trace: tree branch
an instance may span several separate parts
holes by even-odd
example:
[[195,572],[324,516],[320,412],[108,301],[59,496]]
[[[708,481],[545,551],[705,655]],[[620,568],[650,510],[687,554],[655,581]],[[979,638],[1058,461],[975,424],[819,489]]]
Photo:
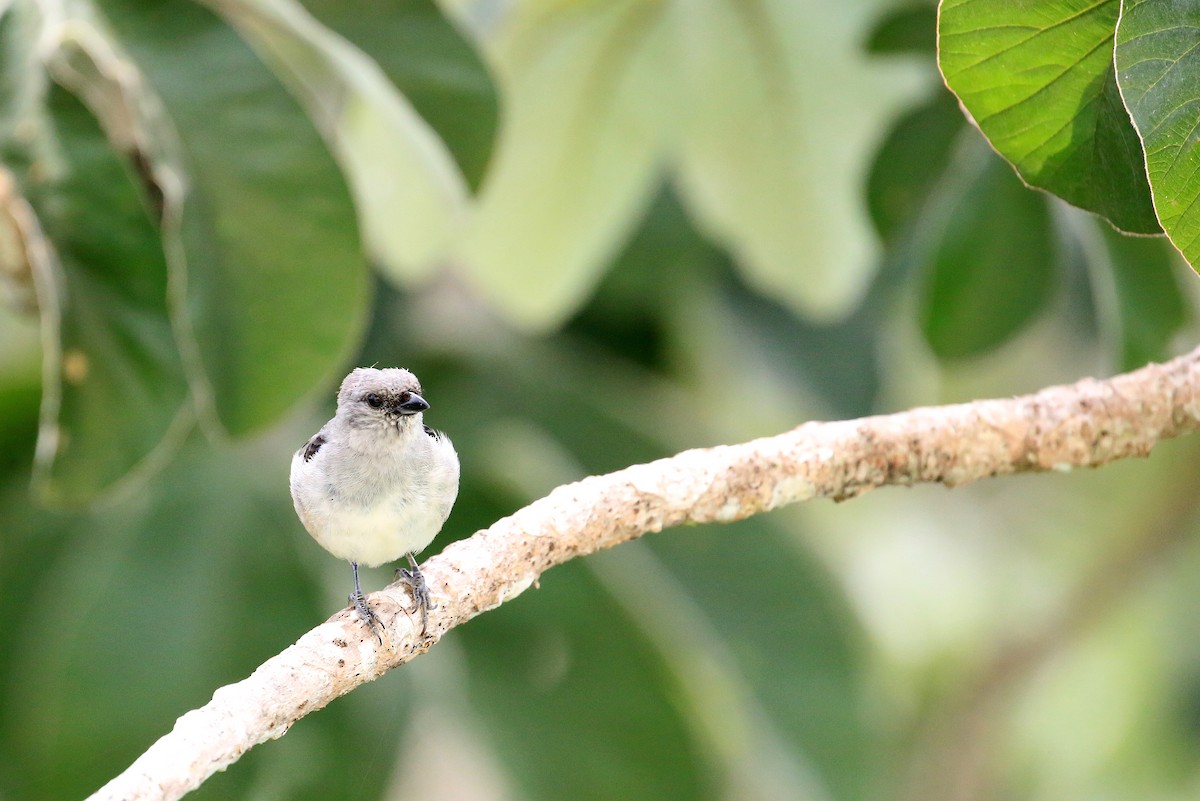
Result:
[[383,645],[346,609],[314,629],[241,681],[217,690],[209,703],[180,717],[173,728],[121,774],[91,796],[94,801],[179,798],[260,742],[280,737],[301,717],[426,651],[449,630],[525,591],[547,568],[670,526],[741,519],[787,504],[818,498],[849,499],[881,485],[933,483],[955,486],[989,476],[1100,465],[1126,457],[1147,455],[1156,443],[1200,428],[1200,348],[1183,357],[1102,381],[1090,379],[1012,399],[981,401],[832,423],[808,423],[782,434],[737,445],[685,451],[675,456],[566,485],[465,540],[453,543],[422,567],[437,607],[429,616],[429,634],[422,639],[404,611],[411,603],[403,586],[394,585],[370,597],[385,626]]

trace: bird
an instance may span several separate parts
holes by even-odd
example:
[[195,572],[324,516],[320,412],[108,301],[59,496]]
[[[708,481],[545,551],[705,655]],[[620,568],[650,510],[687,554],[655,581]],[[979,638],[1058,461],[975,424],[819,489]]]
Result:
[[416,376],[405,368],[354,368],[339,386],[336,414],[291,457],[290,488],[296,512],[308,533],[333,556],[351,562],[355,588],[348,601],[382,642],[378,618],[370,608],[359,584],[359,566],[374,567],[406,556],[410,568],[397,570],[397,577],[409,583],[415,608],[421,615],[423,634],[427,627],[431,600],[415,555],[427,547],[443,527],[459,492],[460,462],[450,438],[424,424],[422,415],[430,408]]

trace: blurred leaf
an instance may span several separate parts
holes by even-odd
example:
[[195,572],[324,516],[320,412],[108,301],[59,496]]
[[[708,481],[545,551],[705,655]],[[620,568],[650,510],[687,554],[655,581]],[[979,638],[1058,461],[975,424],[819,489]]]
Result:
[[163,235],[173,274],[171,286],[177,333],[194,392],[228,430],[238,435],[272,422],[317,383],[331,380],[360,338],[366,310],[367,276],[355,231],[354,211],[342,178],[307,117],[237,35],[206,10],[184,0],[98,0],[112,30],[81,15],[64,33],[97,60],[96,75],[83,75],[77,91],[85,96],[100,76],[121,76],[124,82],[117,87],[154,180],[164,193]]
[[1058,0],[1052,3],[1016,3],[1009,0],[943,0],[939,17],[939,62],[946,80],[997,151],[1016,166],[1025,182],[1053,193],[1082,208],[1103,215],[1122,231],[1152,233],[1161,230],[1152,206],[1141,146],[1117,89],[1112,56],[1114,30],[1122,8],[1119,0]]
[[519,797],[526,799],[596,799],[694,800],[717,797],[708,763],[690,731],[685,712],[676,705],[677,684],[656,645],[637,633],[618,606],[579,562],[565,564],[543,577],[540,588],[459,630],[469,667],[470,706],[490,732],[492,744],[520,787]]
[[504,123],[480,197],[475,226],[461,250],[461,262],[468,277],[505,316],[526,328],[543,328],[555,325],[585,300],[655,189],[662,152],[663,75],[666,71],[663,8],[636,0],[619,0],[563,12],[529,13],[500,30],[492,46],[505,102]]
[[[22,691],[0,694],[0,785],[11,798],[82,798],[113,777],[172,726],[178,715],[209,700],[215,688],[240,679],[338,608],[318,591],[306,565],[308,555],[348,584],[350,572],[311,543],[297,520],[287,494],[287,447],[294,435],[214,447],[197,437],[135,500],[84,514],[37,513],[18,501],[19,486],[0,489],[0,530],[4,534],[0,574],[0,613],[15,624],[0,628],[0,683]],[[360,690],[296,725],[283,741],[256,748],[228,771],[216,775],[191,797],[199,799],[251,798],[277,781],[275,797],[315,801],[346,795],[374,798],[387,779],[394,748],[375,745],[395,742],[404,724],[402,672]],[[77,714],[85,700],[89,714]]]
[[969,166],[973,171],[962,176],[963,181],[941,234],[932,247],[920,315],[924,336],[940,359],[970,357],[995,347],[1025,326],[1045,306],[1053,286],[1057,256],[1054,236],[1044,196],[1028,190],[1005,163],[995,158],[976,158]]
[[847,800],[873,798],[881,764],[871,721],[863,715],[864,703],[861,675],[866,654],[859,652],[858,630],[833,580],[801,546],[774,530],[764,518],[723,526],[706,526],[649,538],[646,542],[659,558],[658,564],[688,591],[687,603],[697,606],[714,641],[708,646],[717,654],[727,654],[755,704],[755,711],[769,719],[769,729],[781,736],[795,772],[813,784],[803,796]]
[[878,21],[868,37],[865,47],[868,52],[876,54],[897,54],[906,53],[935,54],[937,46],[937,8],[932,2],[891,9]]
[[678,296],[682,286],[695,280],[713,279],[728,267],[728,257],[698,234],[676,196],[669,188],[663,187],[644,216],[639,227],[605,274],[597,290],[569,323],[568,332],[588,339],[608,351],[653,369],[665,369],[669,361],[671,322],[664,312],[664,299]]
[[39,490],[54,502],[80,502],[88,499],[177,447],[193,420],[181,360],[176,350],[167,307],[167,268],[156,229],[128,166],[112,151],[98,123],[75,97],[59,87],[50,88],[46,106],[61,163],[42,162],[23,179],[41,231],[49,242],[27,241],[27,249],[44,250],[38,283],[47,364],[37,462]]
[[1120,370],[1132,370],[1153,361],[1163,361],[1171,356],[1170,343],[1172,338],[1190,319],[1190,307],[1181,291],[1175,272],[1177,255],[1162,239],[1126,237],[1100,226],[1109,249],[1118,298],[1122,326]]
[[1046,200],[1038,193],[1029,191],[985,144],[974,129],[965,126],[957,104],[949,93],[940,93],[929,102],[909,112],[897,122],[879,150],[868,180],[867,199],[874,221],[887,246],[883,271],[871,299],[875,305],[915,271],[924,276],[920,310],[922,330],[927,340],[941,359],[976,355],[1001,344],[1031,321],[1046,302],[1058,261]]
[[890,247],[901,246],[903,238],[912,234],[922,215],[928,211],[932,196],[942,181],[955,151],[955,144],[961,137],[965,123],[961,110],[951,94],[940,91],[932,100],[908,112],[895,123],[876,156],[867,181],[867,201],[872,219],[879,234]]
[[1173,337],[1190,318],[1190,307],[1174,274],[1180,259],[1165,238],[1130,237],[1121,235],[1102,222],[1087,219],[1070,228],[1081,240],[1083,255],[1088,262],[1095,283],[1101,321],[1112,344],[1114,361],[1120,370],[1131,370],[1153,361],[1162,361],[1171,355],[1170,343]]
[[[365,245],[371,259],[388,276],[403,283],[429,277],[466,221],[466,183],[443,143],[414,110],[372,59],[317,21],[295,0],[206,0],[249,41],[301,101],[339,161],[354,192]],[[376,27],[388,27],[386,18],[376,18]]]
[[1200,99],[1196,77],[1200,68],[1197,47],[1200,42],[1200,8],[1193,4],[1150,0],[1126,0],[1117,32],[1116,60],[1120,90],[1142,140],[1155,208],[1167,235],[1194,268],[1200,263],[1200,182],[1196,168],[1200,154],[1195,132],[1195,105]]
[[[35,373],[22,380],[8,375],[0,386],[0,432],[0,482],[11,473],[24,475],[34,455],[34,433],[37,429],[39,401],[41,392],[38,377]],[[0,559],[3,559],[3,547],[0,543]]]
[[[505,315],[527,328],[552,327],[581,305],[653,194],[662,172],[673,168],[677,191],[702,232],[731,254],[750,285],[795,309],[828,318],[843,315],[866,287],[873,263],[858,196],[859,164],[872,143],[874,124],[902,101],[915,70],[875,71],[860,52],[861,33],[870,9],[769,2],[751,7],[722,0],[692,0],[668,6],[634,0],[572,7],[546,0],[507,7],[500,24],[481,25],[505,98],[505,122],[492,166],[483,187],[475,226],[460,258],[472,280]],[[823,124],[828,115],[840,119],[836,133]],[[837,88],[821,76],[839,74]]]
[[480,185],[491,154],[497,127],[498,103],[495,87],[478,53],[430,0],[305,0],[304,5],[311,14],[372,57],[449,148],[472,189]]
[[729,252],[751,286],[801,312],[827,321],[844,316],[861,297],[875,268],[874,251],[861,204],[861,170],[877,140],[876,128],[904,101],[922,70],[880,70],[860,51],[864,27],[870,24],[872,9],[865,4],[770,2],[751,4],[713,0],[689,0],[678,5],[674,43],[678,54],[679,85],[670,92],[676,106],[680,193],[701,230]]

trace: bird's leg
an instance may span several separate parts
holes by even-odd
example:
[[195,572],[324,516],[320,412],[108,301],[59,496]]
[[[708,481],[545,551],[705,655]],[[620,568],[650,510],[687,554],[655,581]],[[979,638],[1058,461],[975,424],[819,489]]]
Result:
[[395,571],[397,580],[403,579],[409,584],[413,598],[416,611],[420,611],[422,622],[422,633],[424,633],[427,627],[428,610],[437,608],[436,604],[432,603],[424,578],[412,553],[405,554],[411,568],[400,568]]
[[357,562],[351,562],[354,578],[354,591],[349,597],[349,602],[365,620],[373,633],[382,644],[382,638],[380,630],[380,623],[374,612],[370,609],[365,597],[361,590],[359,581],[358,566]]

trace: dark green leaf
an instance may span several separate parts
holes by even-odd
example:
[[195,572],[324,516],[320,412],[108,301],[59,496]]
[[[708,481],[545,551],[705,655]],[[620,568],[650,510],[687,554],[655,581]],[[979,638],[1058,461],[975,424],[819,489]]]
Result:
[[936,53],[937,41],[936,29],[937,25],[937,15],[936,6],[930,2],[890,10],[882,17],[871,32],[865,45],[867,52],[878,54],[919,53],[932,55]]
[[310,16],[296,0],[207,0],[255,49],[303,105],[341,167],[355,199],[364,248],[373,265],[403,286],[426,280],[445,262],[449,248],[461,238],[467,215],[467,184],[444,144],[367,55]]
[[857,641],[858,630],[831,577],[810,556],[760,518],[727,526],[706,526],[654,537],[649,543],[664,570],[689,590],[689,603],[697,606],[719,640],[719,651],[730,654],[756,705],[786,742],[787,752],[812,772],[822,790],[812,795],[844,801],[872,798],[880,762],[871,723],[864,715],[862,672],[866,658]]
[[39,282],[39,303],[50,342],[44,349],[54,377],[48,387],[39,450],[40,486],[50,500],[66,502],[85,501],[144,464],[157,449],[177,446],[192,420],[186,382],[167,310],[167,267],[150,207],[139,191],[132,165],[117,158],[97,121],[72,94],[55,86],[48,96],[49,119],[63,162],[56,167],[45,161],[24,180],[42,229],[57,255],[62,275],[45,275]]
[[1174,270],[1182,267],[1177,254],[1163,238],[1144,238],[1123,236],[1100,224],[1116,297],[1116,307],[1120,350],[1118,363],[1121,370],[1131,370],[1153,361],[1162,361],[1170,355],[1169,345],[1172,338],[1189,319],[1189,306],[1182,292]]
[[1160,0],[1125,1],[1116,40],[1116,61],[1120,90],[1143,143],[1154,204],[1167,235],[1194,268],[1200,263],[1200,181],[1196,167],[1200,154],[1196,133],[1197,109],[1200,103],[1200,7],[1193,3],[1167,2]]
[[193,381],[211,390],[213,408],[221,423],[233,433],[243,433],[273,421],[316,384],[334,378],[359,340],[366,310],[367,274],[357,237],[354,210],[342,177],[313,127],[294,100],[235,33],[202,7],[180,0],[101,0],[101,6],[135,67],[164,106],[179,140],[178,164],[187,187],[177,231],[170,223],[165,230],[168,252],[179,257],[176,311],[185,315],[181,325]]
[[1119,0],[1055,0],[1051,2],[1014,2],[1010,0],[943,0],[939,20],[939,64],[948,83],[997,151],[1015,165],[1026,183],[1047,190],[1084,209],[1101,214],[1123,231],[1153,233],[1161,230],[1152,205],[1140,143],[1117,90],[1112,55],[1114,31],[1120,11]]
[[868,179],[867,200],[870,213],[877,230],[889,246],[893,246],[901,235],[907,233],[925,211],[931,195],[936,189],[950,163],[965,123],[961,110],[950,94],[943,91],[929,102],[910,111],[897,122],[877,154]]
[[461,629],[470,673],[471,707],[493,734],[492,743],[519,783],[521,799],[544,799],[682,801],[717,797],[706,762],[678,705],[677,681],[655,645],[647,641],[580,562],[572,562],[544,576],[540,588]]
[[922,330],[931,347],[942,359],[973,356],[995,347],[1017,332],[1043,308],[1052,289],[1056,260],[1054,236],[1044,196],[1028,190],[1001,159],[978,159],[955,201],[943,231],[933,247],[921,310]]

